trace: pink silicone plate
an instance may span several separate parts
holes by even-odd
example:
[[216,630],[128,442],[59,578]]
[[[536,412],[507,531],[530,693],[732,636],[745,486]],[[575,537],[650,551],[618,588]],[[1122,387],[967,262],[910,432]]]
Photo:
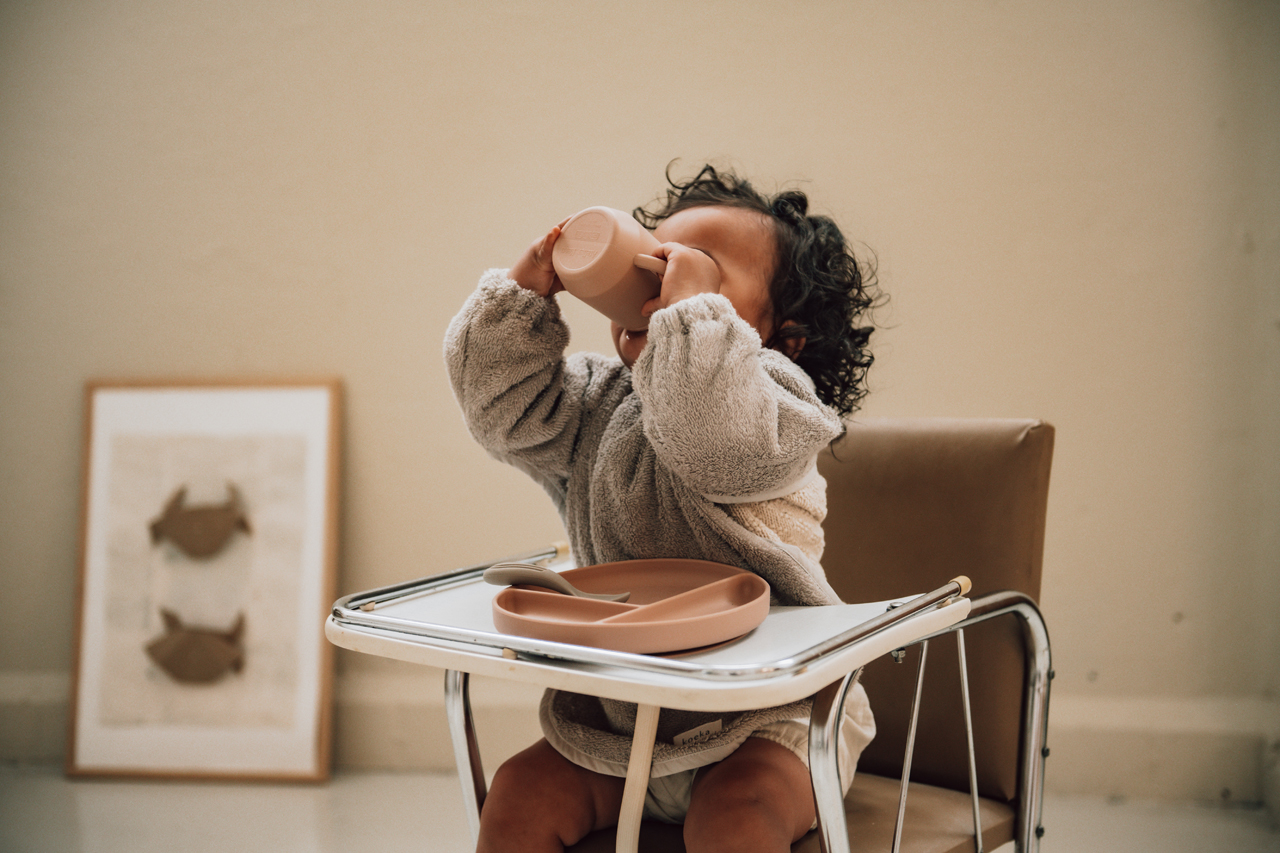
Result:
[[680,651],[722,643],[747,633],[760,624],[769,612],[769,585],[759,576],[735,567],[707,561],[678,559],[652,559],[609,563],[564,571],[562,576],[584,592],[601,593],[632,592],[626,604],[581,598],[533,587],[513,586],[502,590],[494,597],[492,610],[495,627],[504,633],[628,652],[652,654]]

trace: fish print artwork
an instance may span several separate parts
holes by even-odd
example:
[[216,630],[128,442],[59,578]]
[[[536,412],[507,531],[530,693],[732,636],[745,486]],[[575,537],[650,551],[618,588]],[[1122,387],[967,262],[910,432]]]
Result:
[[245,617],[241,613],[229,630],[186,625],[174,611],[162,608],[161,613],[164,624],[164,633],[146,645],[146,652],[153,662],[176,681],[189,684],[210,684],[218,681],[231,672],[241,672],[244,667],[244,650],[242,642],[245,629]]
[[233,484],[227,483],[227,500],[221,504],[208,504],[186,505],[187,486],[180,487],[170,498],[159,517],[150,522],[150,532],[153,545],[167,540],[189,557],[196,559],[208,559],[219,553],[238,530],[250,535],[251,529],[239,492]]

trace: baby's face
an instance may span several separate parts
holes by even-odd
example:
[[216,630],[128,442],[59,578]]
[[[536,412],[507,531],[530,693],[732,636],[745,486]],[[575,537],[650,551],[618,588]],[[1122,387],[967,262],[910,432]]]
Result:
[[[771,304],[768,290],[775,266],[776,245],[772,223],[759,213],[740,208],[723,206],[706,206],[685,209],[662,221],[653,233],[661,243],[673,242],[703,252],[714,261],[720,275],[719,292],[728,299],[739,316],[749,324],[766,340],[771,332]],[[629,331],[614,323],[611,330],[617,353],[628,367],[633,366],[647,340],[647,331]]]

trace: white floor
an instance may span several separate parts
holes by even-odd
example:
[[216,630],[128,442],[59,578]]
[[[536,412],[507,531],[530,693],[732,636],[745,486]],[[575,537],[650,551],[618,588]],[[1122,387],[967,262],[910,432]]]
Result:
[[[65,780],[57,768],[46,766],[0,767],[0,850],[4,853],[259,853],[321,853],[359,851],[430,853],[471,849],[456,776],[447,775],[372,773],[343,773],[324,786],[303,786]],[[1280,832],[1271,831],[1264,811],[1141,802],[1109,802],[1097,797],[1048,797],[1045,806],[1046,833],[1041,853],[1146,853],[1280,853]]]

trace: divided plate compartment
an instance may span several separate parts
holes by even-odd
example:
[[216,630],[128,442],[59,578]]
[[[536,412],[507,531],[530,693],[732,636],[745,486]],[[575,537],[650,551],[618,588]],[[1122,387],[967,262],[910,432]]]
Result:
[[769,611],[769,585],[757,575],[729,565],[699,560],[675,559],[645,559],[602,564],[564,571],[562,577],[586,593],[632,593],[627,603],[581,598],[520,584],[500,590],[494,598],[492,608],[495,627],[501,632],[540,639],[642,654],[657,654],[684,651],[725,642],[746,634],[763,622]]

